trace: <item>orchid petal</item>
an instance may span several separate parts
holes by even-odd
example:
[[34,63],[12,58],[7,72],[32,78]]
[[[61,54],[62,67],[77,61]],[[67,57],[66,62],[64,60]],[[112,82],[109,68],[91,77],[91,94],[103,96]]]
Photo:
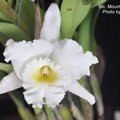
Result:
[[77,82],[72,83],[74,84],[70,84],[67,88],[67,90],[76,95],[86,100],[92,105],[95,103],[95,99],[93,95],[91,94]]
[[10,74],[3,78],[0,82],[0,94],[1,94],[12,91],[13,90],[17,89],[21,87],[22,87],[22,81],[18,79],[15,73],[16,72],[11,72]]
[[45,96],[46,100],[46,104],[50,107],[53,108],[57,105],[59,105],[59,104],[63,99],[65,95],[65,91],[62,87],[50,86],[49,87],[47,91]]
[[53,3],[53,4],[50,5],[50,6],[46,12],[44,20],[43,26],[41,30],[41,33],[40,38],[48,41],[54,41],[59,39],[60,31],[60,27],[61,21],[60,12],[58,6],[58,5]]
[[20,41],[22,42],[15,42],[12,40],[8,40],[7,45],[6,43],[6,48],[4,52],[5,60],[7,62],[11,61],[13,66],[16,73],[20,80],[21,78],[21,73],[23,69],[22,68],[24,64],[25,66],[25,63],[36,57],[36,58],[39,57],[48,57],[51,53],[53,49],[53,47],[49,42],[42,40],[38,39],[40,40],[35,40],[32,42]]
[[26,90],[24,93],[24,97],[28,104],[32,104],[33,107],[37,107],[42,108],[42,106],[44,103],[43,99],[44,97],[44,93],[47,86],[43,84],[34,86],[31,85],[27,86],[27,84],[25,84],[23,85],[25,90]]
[[54,55],[53,53],[53,58],[57,64],[61,65],[66,72],[69,73],[71,77],[76,80],[76,79],[80,79],[82,76],[86,75],[90,75],[90,72],[89,67],[93,64],[97,63],[98,61],[96,57],[92,55],[92,53],[88,51],[89,52],[83,53],[82,47],[76,42],[72,40],[66,39],[61,41],[56,45],[55,44]]

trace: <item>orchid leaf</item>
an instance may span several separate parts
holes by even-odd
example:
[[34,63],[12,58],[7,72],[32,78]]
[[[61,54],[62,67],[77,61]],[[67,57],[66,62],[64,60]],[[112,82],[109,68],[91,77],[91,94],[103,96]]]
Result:
[[0,61],[0,70],[5,72],[8,73],[12,72],[13,68],[11,64],[1,63]]
[[91,50],[90,49],[90,38],[91,40],[90,35],[91,31],[90,33],[91,29],[91,16],[92,18],[91,13],[89,13],[87,17],[85,19],[81,24],[79,28],[77,39],[78,42],[81,46],[82,44],[82,46],[84,50],[85,51]]
[[1,37],[2,35],[2,39],[0,36],[0,42],[2,42],[3,45],[6,41],[6,39],[4,41],[3,38],[4,38],[14,39],[15,41],[26,40],[31,40],[24,31],[17,26],[13,24],[8,23],[0,22],[0,35]]
[[16,12],[13,10],[5,0],[0,0],[0,12],[13,23],[16,24],[16,20],[17,16]]
[[33,108],[35,115],[38,120],[42,117],[43,112],[42,109],[41,109],[37,107],[35,108]]
[[61,8],[61,16],[62,18],[61,31],[62,38],[72,38],[73,35],[75,31],[78,26],[83,20],[87,15],[91,7],[91,4],[87,5],[83,5],[83,4],[82,0],[63,0]]
[[[92,106],[85,100],[81,98],[80,98],[82,110],[83,112],[83,116],[85,120],[93,120],[93,113],[94,115],[93,110],[93,106]],[[91,90],[88,82],[88,77],[84,77],[79,80],[79,81],[82,86],[84,86],[84,88],[86,88],[89,92]]]
[[[16,24],[17,18],[17,14],[10,6],[5,0],[0,0],[0,11],[11,23]],[[31,36],[30,30],[29,29],[22,19],[20,19],[20,23],[19,26],[22,30],[23,28],[23,32],[24,31]]]
[[86,5],[91,4],[91,0],[82,0],[83,4]]
[[[84,120],[82,113],[79,108],[75,103],[73,99],[71,99],[70,102],[71,103],[70,108],[72,113],[74,117],[75,118],[77,119],[75,120]],[[71,95],[70,97],[72,98]]]
[[72,120],[72,116],[69,109],[67,108],[69,107],[63,106],[62,107],[61,106],[59,110],[61,114],[64,119],[65,120]]
[[6,74],[6,73],[0,70],[0,81]]
[[[35,14],[36,6],[34,2],[31,2],[31,0],[22,0],[21,10],[20,15],[20,17],[24,22],[29,30],[32,38],[33,40],[34,34],[34,30],[35,18]],[[17,10],[19,5],[19,4],[17,4],[16,7]]]
[[9,38],[9,37],[5,35],[5,34],[0,32],[0,42],[4,47],[6,42]]
[[[96,23],[97,17],[99,13],[99,9],[94,8],[94,9],[90,11],[86,18],[84,20],[79,27],[78,33],[77,36],[77,40],[79,44],[83,46],[84,51],[89,51],[89,50],[93,52],[93,54],[96,54],[96,43],[95,39],[94,34],[95,31],[94,31]],[[95,13],[94,11],[95,9]]]
[[14,92],[16,91],[9,93],[11,97],[15,103],[17,107],[19,113],[22,119],[23,120],[36,120],[36,119],[32,114],[30,110],[26,107],[25,108],[24,103],[22,99],[22,97],[21,99],[19,94],[19,96],[15,94],[18,94],[18,92]]
[[83,112],[83,116],[85,120],[93,120],[94,118],[93,113],[94,115],[93,108],[87,101],[86,101],[82,99],[81,100],[81,105]]
[[99,85],[97,81],[98,81],[96,76],[95,73],[91,73],[93,74],[90,76],[91,81],[91,85],[93,89],[94,94],[96,98],[96,104],[98,116],[100,117],[104,115],[104,108],[102,99],[102,95]]
[[95,29],[96,23],[100,10],[99,8],[93,8],[95,9],[91,10],[92,14],[91,21],[92,22],[91,25],[91,36],[90,49],[93,53],[95,56],[96,54],[96,46],[95,33]]
[[51,109],[46,105],[44,105],[44,107],[48,120],[55,120],[55,118]]
[[7,0],[8,4],[12,7],[13,3],[13,0]]
[[93,7],[95,7],[106,2],[108,0],[91,0],[92,6]]
[[108,0],[81,0],[84,2],[82,3],[86,5],[87,4],[92,4],[92,7],[95,7],[106,2]]
[[10,22],[4,15],[0,12],[0,22]]

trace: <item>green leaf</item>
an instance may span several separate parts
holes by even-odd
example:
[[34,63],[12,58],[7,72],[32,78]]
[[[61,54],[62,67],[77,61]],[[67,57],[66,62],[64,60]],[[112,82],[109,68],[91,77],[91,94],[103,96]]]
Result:
[[93,8],[94,7],[95,7],[106,2],[108,0],[83,0],[83,4],[90,4],[91,2]]
[[59,110],[61,114],[64,119],[65,120],[72,120],[72,116],[69,109],[65,106],[62,106],[62,108],[61,106]]
[[91,4],[91,0],[82,0],[83,4],[86,5]]
[[92,11],[92,15],[91,20],[92,24],[91,22],[91,38],[90,47],[91,49],[90,50],[94,53],[92,54],[96,55],[96,46],[95,33],[95,28],[97,19],[100,12],[100,9],[98,8],[94,8]]
[[9,21],[0,11],[0,22],[9,22]]
[[97,6],[106,2],[108,0],[91,0],[92,6],[93,7]]
[[0,42],[4,47],[6,42],[9,38],[9,37],[5,35],[5,34],[0,32]]
[[[20,17],[24,22],[28,28],[32,36],[32,40],[34,36],[34,31],[35,17],[35,13],[36,7],[35,3],[31,2],[31,0],[22,0],[22,5],[20,15]],[[18,5],[17,3],[16,9],[18,9]]]
[[[93,120],[93,113],[94,115],[93,110],[93,106],[89,104],[91,103],[89,103],[84,99],[80,98],[81,104],[81,106],[83,114],[85,120]],[[91,91],[91,87],[90,89],[88,78],[89,79],[88,77],[82,77],[79,81],[82,86],[84,86],[84,89],[85,87],[88,91]],[[90,92],[90,93],[91,93],[92,92]]]
[[48,120],[55,120],[52,110],[45,104],[44,107],[45,111],[47,115]]
[[5,75],[6,77],[6,73],[0,70],[0,81]]
[[84,120],[82,113],[79,108],[74,102],[72,99],[71,101],[70,104],[71,102],[70,108],[72,113],[75,119],[76,117],[76,120]]
[[9,5],[5,0],[0,0],[0,12],[13,23],[16,24],[16,22],[17,14],[15,12]]
[[81,106],[83,111],[83,115],[85,120],[93,120],[94,118],[93,106],[91,105],[86,101],[82,99],[81,100]]
[[43,113],[42,109],[41,109],[37,107],[38,108],[33,108],[35,115],[38,120],[42,117],[42,113]]
[[34,117],[29,109],[25,107],[23,101],[22,101],[16,96],[16,92],[14,95],[14,92],[10,92],[12,93],[9,93],[11,97],[15,103],[17,107],[19,113],[22,118],[22,120],[36,120],[36,118]]
[[84,51],[86,51],[90,50],[90,43],[91,37],[90,39],[91,33],[90,35],[91,31],[91,16],[92,18],[91,13],[89,13],[87,17],[85,19],[81,24],[79,28],[77,39],[78,43],[81,45],[82,45]]
[[13,39],[16,41],[25,40],[31,40],[24,31],[17,26],[13,24],[8,23],[0,22],[0,43],[1,41],[3,45],[6,41],[6,38]]
[[8,4],[12,7],[13,3],[13,0],[7,0]]
[[97,77],[96,77],[95,73],[92,72],[92,73],[90,77],[91,82],[90,80],[91,84],[95,98],[96,98],[96,105],[98,116],[100,117],[104,115],[104,108],[102,99],[102,95],[99,84],[98,83]]
[[[0,11],[11,23],[16,24],[17,18],[17,14],[16,13],[5,0],[0,0]],[[25,32],[31,36],[31,33],[29,29],[22,19],[20,19],[20,25],[19,23],[20,28],[24,30]]]
[[73,35],[75,31],[78,26],[83,20],[87,15],[91,7],[91,4],[87,5],[83,5],[82,0],[63,0],[61,8],[61,16],[62,18],[61,31],[62,38],[72,38]]
[[8,73],[12,72],[13,68],[11,64],[1,63],[0,61],[0,70],[5,72]]
[[77,39],[78,43],[82,45],[84,50],[84,51],[88,51],[89,50],[93,52],[93,54],[96,54],[96,43],[94,35],[95,31],[95,27],[98,14],[99,14],[99,9],[97,8],[93,8],[95,9],[92,9],[84,20],[79,27],[79,30],[77,35]]

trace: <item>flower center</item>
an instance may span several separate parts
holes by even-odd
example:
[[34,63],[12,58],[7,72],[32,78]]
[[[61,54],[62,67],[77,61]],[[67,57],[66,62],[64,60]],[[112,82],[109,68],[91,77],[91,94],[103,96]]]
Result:
[[33,77],[33,78],[35,81],[41,83],[39,82],[44,82],[51,83],[57,80],[58,79],[58,75],[53,69],[48,66],[45,66],[41,67],[38,71],[34,72]]
[[40,72],[42,77],[46,77],[50,76],[50,74],[51,70],[49,66],[43,66],[40,70]]

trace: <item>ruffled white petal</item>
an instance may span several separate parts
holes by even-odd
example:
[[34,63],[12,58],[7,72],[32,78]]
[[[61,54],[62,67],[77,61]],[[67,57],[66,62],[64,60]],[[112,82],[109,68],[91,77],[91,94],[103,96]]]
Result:
[[46,12],[44,20],[43,26],[41,30],[41,33],[40,38],[45,39],[43,40],[54,41],[59,39],[60,31],[60,27],[61,21],[60,12],[57,4],[52,3]]
[[67,90],[76,95],[86,100],[92,105],[95,103],[95,97],[91,94],[77,82],[73,82],[75,83],[69,85],[67,88]]
[[26,91],[24,93],[24,97],[27,102],[27,103],[32,105],[32,107],[37,107],[42,108],[42,106],[44,103],[43,99],[45,95],[45,92],[47,88],[47,85],[43,84],[39,85],[37,85],[33,87],[31,85],[28,87],[25,85],[23,85]]
[[13,90],[17,89],[21,87],[22,87],[22,81],[18,79],[15,73],[16,72],[11,72],[10,74],[3,78],[0,82],[0,94],[1,94],[12,91]]
[[98,61],[96,57],[92,55],[92,53],[88,51],[89,52],[83,53],[82,47],[76,42],[72,40],[66,39],[65,40],[61,40],[58,44],[55,44],[54,55],[53,53],[53,58],[57,64],[61,65],[65,71],[71,75],[71,78],[72,76],[74,80],[79,79],[83,76],[86,75],[90,75],[90,71],[89,68],[92,64],[96,64]]
[[65,95],[65,89],[61,87],[51,86],[49,86],[47,91],[46,92],[45,96],[46,100],[46,104],[50,107],[53,108],[57,105],[59,105],[59,104],[63,99]]
[[[67,74],[62,70],[60,66],[55,64],[53,60],[52,62],[49,58],[38,58],[40,59],[35,59],[30,62],[26,65],[25,70],[23,72],[22,77],[23,83],[23,87],[25,90],[24,95],[26,100],[28,104],[32,104],[33,107],[42,107],[42,104],[46,104],[52,108],[59,104],[59,102],[63,99],[65,92],[64,88],[69,84],[70,84],[70,80]],[[58,74],[58,78],[55,81],[51,83],[44,82],[40,82],[40,83],[35,81],[32,75],[33,75],[33,73],[38,71],[42,66],[48,66]],[[46,103],[44,103],[43,98],[44,96],[46,99]]]
[[52,43],[51,45],[49,42],[39,39],[40,40],[33,40],[33,42],[29,42],[23,41],[19,42],[15,42],[12,40],[8,40],[7,45],[6,43],[6,48],[4,52],[5,60],[7,62],[11,61],[15,71],[18,77],[21,79],[21,73],[23,69],[22,68],[25,64],[27,62],[34,58],[41,57],[48,57],[51,53],[53,49]]

